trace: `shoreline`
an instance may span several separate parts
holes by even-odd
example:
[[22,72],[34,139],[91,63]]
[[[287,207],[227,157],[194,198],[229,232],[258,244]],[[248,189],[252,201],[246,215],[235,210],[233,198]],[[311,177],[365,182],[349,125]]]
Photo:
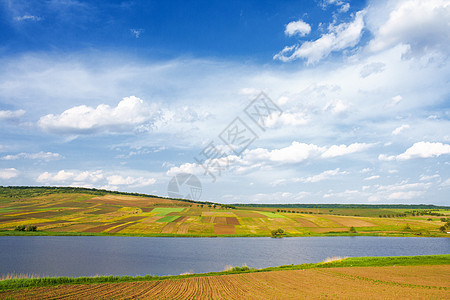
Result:
[[[142,234],[100,233],[70,232],[33,231],[33,232],[8,230],[0,230],[0,236],[105,236],[128,237],[167,237],[176,238],[180,237],[187,238],[222,238],[227,237],[231,238],[236,237],[273,237],[270,235],[246,234],[238,235],[240,234],[225,234],[221,235],[207,234],[204,235],[200,234],[157,234],[153,233],[149,234]],[[300,235],[302,234],[287,234],[281,238],[298,237],[316,237],[349,236],[363,236],[386,237],[420,237],[443,238],[450,238],[450,234],[426,234],[404,233],[361,233],[339,232],[332,232],[328,233],[317,233]]]
[[317,263],[308,263],[297,265],[285,265],[260,269],[254,269],[246,266],[238,267],[233,267],[229,270],[216,272],[185,274],[181,275],[157,276],[150,275],[140,276],[108,276],[86,277],[53,277],[31,278],[17,278],[0,280],[0,291],[4,291],[17,289],[50,286],[89,284],[114,283],[145,281],[172,280],[199,277],[221,276],[225,275],[267,272],[297,270],[317,269],[321,268],[368,267],[411,266],[436,265],[450,265],[450,254],[441,254],[439,255],[400,256],[374,257],[367,257],[333,258]]

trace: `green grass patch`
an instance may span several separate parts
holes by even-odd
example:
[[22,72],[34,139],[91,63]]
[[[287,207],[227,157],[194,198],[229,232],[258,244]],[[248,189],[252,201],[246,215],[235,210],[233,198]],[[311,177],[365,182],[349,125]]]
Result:
[[158,222],[165,222],[169,223],[174,221],[180,217],[181,216],[166,216],[160,219],[156,221]]
[[299,265],[287,265],[276,267],[272,267],[261,269],[257,269],[245,267],[234,267],[226,271],[172,276],[154,276],[150,275],[142,276],[107,276],[85,277],[78,277],[74,278],[68,277],[28,278],[16,279],[8,279],[0,281],[0,291],[12,289],[60,285],[69,284],[90,284],[120,282],[148,281],[159,280],[170,280],[194,277],[215,276],[233,274],[261,272],[323,268],[356,267],[373,267],[396,266],[442,265],[446,265],[450,264],[450,254],[444,255],[409,256],[387,257],[356,257],[327,262],[303,264]]
[[280,214],[277,214],[272,212],[258,211],[258,213],[266,216],[270,218],[286,218],[286,217]]
[[158,208],[154,208],[152,211],[152,212],[157,213],[158,216],[164,216],[170,213],[175,212],[181,212],[186,208],[175,208],[162,207]]

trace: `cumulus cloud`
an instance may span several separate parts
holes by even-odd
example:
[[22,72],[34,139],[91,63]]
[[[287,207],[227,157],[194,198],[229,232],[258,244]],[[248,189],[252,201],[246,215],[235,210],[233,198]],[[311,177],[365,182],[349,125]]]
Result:
[[404,160],[409,160],[415,158],[429,158],[438,157],[446,154],[450,154],[450,145],[437,142],[433,143],[434,142],[427,142],[421,141],[423,142],[418,142],[414,144],[403,153],[396,156],[395,155],[389,156],[382,154],[379,155],[378,159],[383,161]]
[[392,132],[393,135],[397,135],[401,133],[403,130],[411,128],[410,127],[410,126],[406,124],[404,124],[399,127],[395,128]]
[[368,177],[365,178],[363,179],[368,181],[369,180],[373,180],[378,179],[381,177],[378,175],[375,175]]
[[158,112],[155,106],[151,106],[144,103],[144,101],[134,96],[123,98],[115,108],[104,104],[99,105],[95,108],[84,105],[74,107],[69,109],[58,115],[49,114],[40,118],[38,125],[44,130],[50,132],[72,134],[85,134],[101,132],[125,132],[136,129],[137,126],[147,124],[151,126]]
[[[369,48],[373,51],[379,51],[400,44],[410,45],[410,50],[414,53],[423,53],[436,50],[444,53],[448,53],[448,45],[450,42],[450,24],[448,21],[450,18],[450,3],[446,0],[429,0],[425,1],[419,0],[404,0],[402,1],[390,1],[386,8],[380,10],[379,15],[369,16],[375,20],[369,23],[370,29],[374,35],[374,39],[370,41]],[[389,14],[386,20],[384,14]],[[385,20],[380,23],[379,19]]]
[[[208,166],[215,166],[217,168],[234,170],[235,172],[240,173],[269,166],[278,166],[286,164],[296,164],[311,159],[323,159],[341,156],[363,151],[371,147],[374,144],[356,143],[349,145],[334,145],[330,147],[323,147],[313,144],[302,143],[294,141],[289,146],[282,148],[270,150],[265,148],[248,149],[243,152],[241,156],[231,155],[216,159],[209,159],[204,162],[202,162],[203,166],[195,163],[186,163],[179,166],[173,166],[167,171],[167,175],[174,175],[182,172],[196,174],[205,174],[205,171],[211,171]],[[320,177],[310,178],[308,182],[312,182],[324,176],[331,176],[340,170],[331,170],[317,176]],[[340,174],[344,174],[342,171]]]
[[15,119],[19,118],[25,114],[25,110],[17,110],[13,111],[9,110],[0,110],[0,121],[7,120]]
[[14,168],[3,168],[5,169],[0,169],[0,179],[2,179],[7,180],[18,176],[19,172]]
[[322,154],[323,159],[324,158],[331,158],[341,156],[358,152],[364,151],[368,149],[373,146],[373,144],[361,143],[355,143],[348,145],[349,146],[343,144],[338,146],[339,145],[333,145]]
[[129,176],[124,176],[116,174],[106,175],[103,170],[87,171],[72,170],[68,171],[64,170],[59,171],[54,173],[46,172],[41,173],[35,181],[48,184],[54,183],[61,184],[68,184],[74,186],[88,186],[93,187],[93,183],[98,185],[103,184],[102,188],[116,188],[116,186],[142,187],[152,185],[156,182],[156,179],[149,177],[145,177],[141,176],[137,177]]
[[286,47],[272,58],[287,62],[302,58],[302,59],[306,59],[307,64],[313,64],[327,57],[331,52],[353,47],[358,43],[362,35],[364,24],[364,17],[365,11],[360,11],[356,13],[353,21],[348,23],[342,23],[338,25],[331,24],[328,28],[328,32],[315,41],[307,41],[300,45],[295,45]]
[[319,174],[304,178],[301,178],[297,180],[306,183],[313,183],[329,179],[332,177],[340,175],[345,175],[349,173],[345,171],[341,171],[339,170],[341,169],[337,168],[333,170],[328,170],[323,172]]
[[76,176],[75,173],[66,171],[64,170],[60,170],[60,171],[54,174],[48,173],[50,172],[45,172],[39,175],[37,179],[38,182],[47,182],[45,183],[54,182],[63,182],[72,179]]
[[137,177],[133,177],[129,176],[125,177],[120,175],[113,175],[107,177],[108,184],[113,186],[118,185],[125,185],[133,187],[141,187],[145,186],[152,185],[156,182],[156,179],[152,178]]
[[36,153],[21,153],[13,155],[7,155],[2,157],[1,159],[4,160],[8,160],[27,159],[42,160],[46,161],[57,160],[63,158],[63,156],[58,153],[46,152],[41,152],[43,151]]
[[294,21],[287,24],[285,30],[285,34],[289,36],[297,35],[302,36],[309,34],[311,30],[311,26],[307,23],[301,20],[297,20],[299,21]]

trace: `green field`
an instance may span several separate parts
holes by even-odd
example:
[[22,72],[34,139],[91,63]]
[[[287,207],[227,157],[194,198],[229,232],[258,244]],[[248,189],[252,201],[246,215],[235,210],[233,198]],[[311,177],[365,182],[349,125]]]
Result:
[[[224,205],[216,203],[188,201],[136,194],[132,194],[77,188],[8,188],[0,187],[0,235],[120,235],[143,236],[270,236],[272,230],[283,229],[286,236],[362,235],[403,236],[425,236],[446,237],[450,235],[440,228],[446,225],[450,217],[449,207],[392,205],[377,206],[359,205],[272,205],[260,206],[238,205]],[[37,231],[28,231],[26,226],[36,226]],[[21,226],[25,231],[14,230]]]

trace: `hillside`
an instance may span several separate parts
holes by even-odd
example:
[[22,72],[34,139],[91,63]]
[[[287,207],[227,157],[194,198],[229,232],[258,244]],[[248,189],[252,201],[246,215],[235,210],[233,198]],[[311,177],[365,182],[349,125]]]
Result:
[[[102,190],[78,188],[22,187],[0,187],[0,234],[7,235],[40,234],[57,235],[74,234],[93,235],[135,235],[158,236],[270,236],[272,231],[280,228],[289,236],[346,235],[449,236],[440,230],[450,216],[450,209],[443,207],[433,207],[427,206],[423,208],[391,206],[374,207],[368,206],[344,206],[298,205],[290,207],[273,205],[261,207],[257,206],[233,206],[207,202],[198,202],[180,199],[172,199],[149,195],[114,192]],[[26,226],[36,226],[37,231],[28,231]]]

